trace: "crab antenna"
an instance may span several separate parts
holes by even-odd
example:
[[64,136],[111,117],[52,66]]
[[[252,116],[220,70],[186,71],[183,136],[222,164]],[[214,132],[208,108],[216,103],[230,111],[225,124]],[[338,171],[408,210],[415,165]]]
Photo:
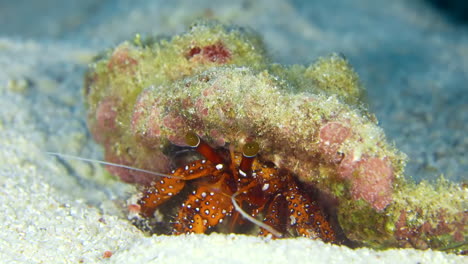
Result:
[[208,144],[205,141],[201,140],[199,136],[193,132],[189,132],[186,134],[185,141],[186,139],[186,144],[196,149],[196,151],[203,155],[205,158],[214,164],[220,164],[224,163],[224,161],[222,157]]
[[256,142],[249,142],[244,145],[243,149],[243,153],[241,161],[239,168],[239,173],[243,176],[250,176],[252,172],[252,165],[255,158],[259,150],[259,144]]
[[169,178],[182,179],[182,177],[175,176],[167,174],[151,171],[138,168],[124,165],[105,161],[100,160],[90,159],[80,157],[72,155],[65,154],[54,152],[50,152],[46,151],[45,153],[49,155],[58,157],[64,159],[68,159],[81,161],[110,166],[128,169],[131,170],[146,173],[152,175]]

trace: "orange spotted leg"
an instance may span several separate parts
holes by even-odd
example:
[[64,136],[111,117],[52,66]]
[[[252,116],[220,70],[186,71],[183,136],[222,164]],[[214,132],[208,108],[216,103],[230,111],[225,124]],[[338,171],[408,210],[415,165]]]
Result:
[[141,208],[141,214],[145,217],[152,217],[157,207],[164,203],[182,190],[185,185],[185,181],[207,176],[212,174],[216,170],[209,161],[199,160],[189,164],[172,172],[168,178],[162,178],[146,189],[142,197],[138,202]]
[[230,198],[230,196],[225,194],[224,191],[217,190],[213,190],[213,188],[221,184],[216,184],[213,186],[211,185],[201,186],[195,190],[193,192],[179,210],[176,218],[173,224],[173,234],[194,233],[205,233],[206,230],[217,225],[222,222],[226,217],[231,215],[233,208]]
[[329,223],[316,201],[311,200],[308,196],[303,194],[295,182],[291,182],[289,185],[288,190],[284,192],[285,198],[286,198],[289,218],[289,225],[295,229],[299,235],[314,239],[320,238],[325,242],[329,242],[336,241],[335,233]]
[[[287,209],[285,197],[281,194],[277,194],[269,204],[267,209],[265,215],[263,222],[283,234],[287,233],[286,232],[287,218],[286,219],[287,213]],[[263,228],[260,228],[259,235],[266,236],[272,233]]]
[[199,178],[210,175],[215,169],[210,162],[216,165],[222,163],[222,158],[218,155],[214,149],[210,147],[207,143],[203,141],[194,132],[189,132],[186,136],[186,143],[190,146],[196,148],[198,152],[205,156],[209,161],[204,160],[196,161],[171,173],[171,177],[163,178],[145,190],[143,196],[138,202],[141,208],[141,215],[148,218],[153,216],[156,209],[159,206],[181,191],[185,185],[185,181]]
[[160,180],[151,186],[145,189],[145,190],[141,199],[137,201],[140,206],[141,210],[140,212],[143,217],[149,218],[153,216],[156,209],[160,205],[168,200],[174,195],[178,194],[182,190],[186,183],[182,180],[177,178],[161,178]]

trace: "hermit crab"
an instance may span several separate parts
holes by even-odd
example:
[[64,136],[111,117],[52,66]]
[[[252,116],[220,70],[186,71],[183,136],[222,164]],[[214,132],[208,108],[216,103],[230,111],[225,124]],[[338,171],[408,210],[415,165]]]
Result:
[[258,225],[258,235],[279,237],[300,236],[331,242],[336,242],[336,235],[334,230],[319,206],[301,186],[291,172],[277,168],[273,163],[265,162],[255,159],[259,150],[259,145],[253,141],[246,143],[243,147],[242,154],[233,150],[215,149],[193,132],[189,132],[186,136],[186,143],[204,157],[172,171],[167,177],[162,177],[154,182],[151,186],[147,186],[138,202],[141,216],[146,219],[151,219],[160,206],[179,195],[185,195],[172,220],[170,233],[174,234],[195,233],[207,233],[214,230],[233,232],[249,232]]
[[[387,140],[375,117],[366,107],[365,90],[349,61],[340,54],[332,54],[319,58],[309,65],[281,65],[273,62],[259,35],[247,29],[211,21],[195,22],[186,32],[168,39],[136,37],[102,53],[90,66],[85,78],[85,91],[90,135],[103,146],[105,162],[115,164],[107,170],[124,182],[141,186],[141,192],[133,196],[129,206],[132,223],[152,234],[208,233],[214,232],[270,235],[276,237],[304,236],[347,245],[351,242],[374,248],[407,247],[439,249],[457,253],[466,250],[467,227],[466,188],[450,183],[433,185],[412,183],[404,175],[406,156]],[[192,134],[184,139],[189,130],[200,136]],[[130,167],[158,173],[147,173]],[[259,146],[252,142],[253,137]]]

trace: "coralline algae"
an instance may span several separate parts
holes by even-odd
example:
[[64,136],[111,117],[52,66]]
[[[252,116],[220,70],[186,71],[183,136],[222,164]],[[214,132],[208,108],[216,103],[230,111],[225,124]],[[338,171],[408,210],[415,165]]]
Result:
[[[168,39],[143,41],[138,35],[134,40],[120,44],[97,59],[86,76],[85,90],[89,109],[89,127],[96,141],[104,145],[106,160],[113,162],[159,172],[167,172],[182,159],[177,154],[175,146],[184,146],[184,136],[189,131],[193,131],[214,146],[238,148],[248,140],[255,139],[261,146],[260,157],[294,173],[301,180],[315,186],[336,205],[338,221],[349,239],[375,248],[400,247],[430,248],[460,252],[467,249],[467,188],[445,182],[435,186],[424,183],[416,185],[405,180],[403,173],[406,157],[387,142],[373,115],[367,112],[362,98],[366,95],[357,75],[344,57],[334,54],[319,59],[308,67],[298,65],[284,66],[270,62],[260,39],[256,34],[245,29],[224,26],[215,22],[201,22],[193,25],[187,33]],[[144,173],[109,167],[109,171],[129,183],[148,184],[155,179]]]

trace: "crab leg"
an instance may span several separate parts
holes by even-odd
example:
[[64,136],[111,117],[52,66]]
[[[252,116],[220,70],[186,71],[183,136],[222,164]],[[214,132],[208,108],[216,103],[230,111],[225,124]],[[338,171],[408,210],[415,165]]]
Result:
[[174,195],[175,195],[181,191],[185,185],[185,181],[175,178],[162,178],[151,186],[150,186],[145,189],[142,197],[137,202],[140,206],[140,214],[144,217],[148,218],[153,216],[156,209],[160,205],[168,200]]
[[215,226],[223,221],[225,217],[230,216],[233,210],[233,206],[231,203],[230,196],[225,194],[223,191],[214,191],[212,185],[201,186],[192,193],[181,207],[173,224],[173,233],[177,234],[188,233],[204,233],[208,229]]
[[142,197],[138,202],[141,208],[141,214],[145,217],[152,217],[158,206],[162,204],[181,191],[185,185],[185,181],[207,176],[211,174],[217,170],[207,160],[198,160],[187,165],[172,172],[169,178],[162,178],[146,189]]
[[[269,204],[266,210],[265,215],[263,222],[264,223],[273,228],[282,234],[286,233],[286,225],[287,221],[286,217],[287,213],[286,208],[286,202],[285,197],[281,194],[277,194]],[[272,233],[267,230],[263,228],[260,228],[259,235],[266,236]]]
[[287,203],[290,226],[294,228],[299,235],[314,239],[320,238],[325,242],[336,241],[335,233],[329,223],[316,201],[311,200],[308,196],[303,194],[295,182],[292,182],[284,193]]

